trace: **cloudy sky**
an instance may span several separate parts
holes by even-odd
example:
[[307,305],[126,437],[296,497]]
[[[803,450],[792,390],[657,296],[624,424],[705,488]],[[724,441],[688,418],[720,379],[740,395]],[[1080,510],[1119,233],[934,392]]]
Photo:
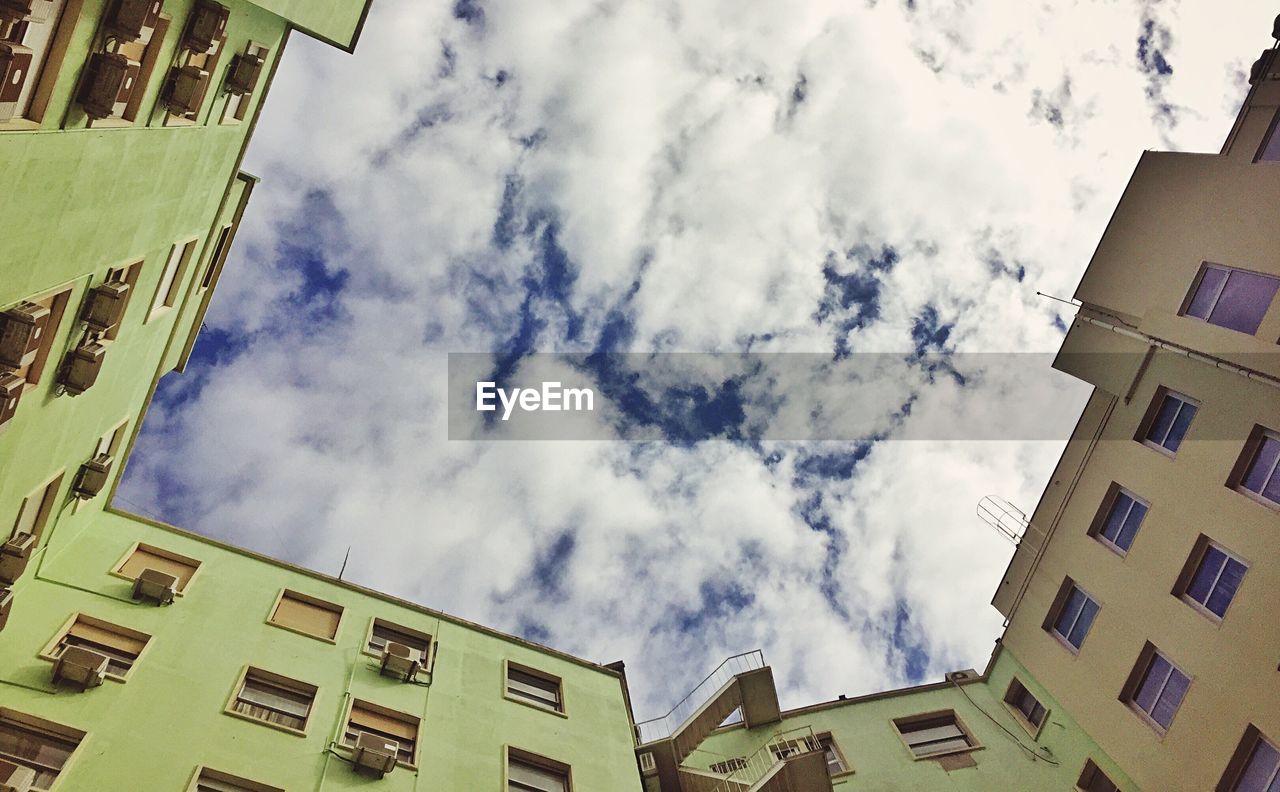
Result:
[[[448,352],[493,353],[493,371],[518,372],[533,352],[804,353],[838,362],[877,352],[918,361],[922,353],[1053,352],[1072,311],[1034,292],[1070,296],[1142,149],[1218,150],[1276,12],[1273,1],[703,0],[377,0],[354,57],[295,36],[290,43],[245,166],[261,177],[189,372],[165,379],[132,462],[120,505],[333,574],[354,542],[347,578],[603,662],[626,659],[639,717],[659,715],[726,655],[762,647],[789,706],[912,683],[985,662],[1002,623],[988,603],[1012,549],[973,515],[978,498],[993,492],[1031,510],[1062,448],[1053,438],[903,440],[920,416],[995,413],[1029,401],[1015,378],[919,369],[905,381],[832,380],[760,393],[682,382],[658,356],[644,409],[619,408],[648,442],[448,440]],[[1073,421],[1087,394],[1064,376],[1057,375],[1041,409]],[[784,412],[808,417],[813,440],[775,440],[759,429]],[[822,441],[823,420],[847,413],[871,418],[865,438]]]

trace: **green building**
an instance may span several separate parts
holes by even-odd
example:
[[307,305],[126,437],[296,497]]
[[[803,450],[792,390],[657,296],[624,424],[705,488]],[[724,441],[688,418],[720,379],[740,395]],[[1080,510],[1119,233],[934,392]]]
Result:
[[[1258,62],[1241,116],[1221,155],[1146,155],[1079,291],[1084,307],[1058,366],[1098,388],[1039,506],[1028,518],[1011,510],[1018,549],[993,603],[1010,621],[984,672],[958,671],[933,684],[782,710],[770,668],[758,651],[729,658],[661,719],[635,719],[622,663],[602,665],[115,509],[110,499],[159,377],[184,367],[256,179],[240,171],[240,160],[288,36],[294,30],[351,50],[369,7],[366,0],[0,0],[0,167],[10,178],[0,206],[0,541],[0,792],[404,790],[533,790],[537,792],[855,792],[862,790],[1280,790],[1280,699],[1255,680],[1280,657],[1280,633],[1264,618],[1280,587],[1267,562],[1276,556],[1280,431],[1273,346],[1280,324],[1275,224],[1247,211],[1280,197],[1280,59],[1272,49]],[[1224,216],[1179,216],[1180,235],[1163,231],[1154,202],[1176,189],[1180,201],[1211,190],[1218,205],[1240,208],[1236,231]],[[1242,510],[1211,538],[1178,517],[1177,498]],[[1134,250],[1153,250],[1185,270],[1158,296],[1146,288]],[[1157,480],[1177,464],[1177,491],[1130,492],[1147,475]],[[1170,394],[1197,419],[1162,421]],[[1181,706],[1214,715],[1211,733],[1198,715],[1172,720]],[[1245,669],[1239,678],[1216,678],[1224,662]],[[1231,277],[1253,286],[1236,306]],[[1196,588],[1210,562],[1219,563],[1205,593]]]

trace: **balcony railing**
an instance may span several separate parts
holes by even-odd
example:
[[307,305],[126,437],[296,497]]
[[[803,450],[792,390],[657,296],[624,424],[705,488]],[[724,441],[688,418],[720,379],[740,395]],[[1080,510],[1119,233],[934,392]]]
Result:
[[664,716],[635,724],[640,744],[669,738],[725,685],[739,674],[763,668],[764,664],[762,651],[757,650],[730,657],[724,661]]
[[740,792],[751,788],[767,776],[775,766],[793,756],[824,750],[820,740],[816,736],[811,726],[805,726],[777,733],[752,754],[734,761],[735,768],[714,788],[714,792]]

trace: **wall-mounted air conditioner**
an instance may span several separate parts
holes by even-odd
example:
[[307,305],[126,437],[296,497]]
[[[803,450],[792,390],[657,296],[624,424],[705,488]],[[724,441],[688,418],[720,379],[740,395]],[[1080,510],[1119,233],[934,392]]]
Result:
[[122,113],[137,83],[140,72],[140,64],[118,53],[98,52],[91,55],[77,94],[77,101],[88,116],[97,119],[106,118],[116,113]]
[[133,599],[154,601],[158,604],[165,605],[173,603],[176,596],[178,580],[175,576],[150,568],[142,569],[135,581],[132,594]]
[[366,732],[360,732],[357,737],[352,760],[355,767],[369,770],[375,773],[380,777],[393,771],[396,765],[399,746],[396,741],[385,738]]
[[182,42],[184,48],[199,53],[208,52],[213,48],[213,44],[225,31],[229,14],[228,8],[210,0],[199,0],[190,15]]
[[21,377],[11,373],[0,373],[0,429],[3,429],[14,416],[25,387],[25,380]]
[[0,19],[12,22],[22,22],[43,23],[51,19],[55,6],[54,0],[0,0]]
[[396,677],[408,681],[413,680],[421,669],[421,660],[417,651],[405,645],[389,640],[384,647],[382,652],[380,672],[384,675]]
[[15,595],[11,588],[0,587],[0,631],[4,628],[7,623],[10,614],[15,600]]
[[112,468],[113,460],[110,454],[101,453],[81,465],[73,485],[73,495],[79,499],[86,500],[97,496],[106,485]]
[[0,792],[32,792],[36,777],[34,770],[0,758]]
[[0,42],[0,76],[3,80],[0,84],[0,121],[8,121],[17,114],[23,90],[26,82],[31,76],[34,54],[30,48],[11,42]]
[[144,33],[155,28],[158,23],[164,0],[116,0],[106,18],[106,30],[109,37],[124,41],[137,41],[143,38]]
[[101,284],[90,291],[82,309],[81,318],[96,332],[107,332],[122,321],[128,300],[130,288],[127,283],[116,281]]
[[209,73],[195,66],[190,65],[181,67],[176,67],[171,71],[162,96],[167,110],[176,115],[183,115],[197,112],[202,103],[209,80]]
[[52,679],[56,683],[69,683],[78,685],[84,690],[101,685],[105,679],[109,661],[106,655],[78,646],[70,646],[65,648],[55,662]]
[[28,533],[18,533],[0,546],[0,583],[11,584],[17,581],[25,571],[32,551],[35,547],[37,541],[36,537]]
[[70,395],[78,395],[85,392],[95,384],[105,358],[106,346],[98,341],[89,341],[80,345],[67,355],[61,374],[60,381]]
[[263,64],[263,59],[256,55],[245,53],[235,56],[228,71],[225,83],[225,88],[228,93],[240,95],[251,94],[256,86]]
[[37,356],[50,315],[50,310],[46,307],[31,302],[22,302],[0,314],[0,365],[16,369],[31,364]]

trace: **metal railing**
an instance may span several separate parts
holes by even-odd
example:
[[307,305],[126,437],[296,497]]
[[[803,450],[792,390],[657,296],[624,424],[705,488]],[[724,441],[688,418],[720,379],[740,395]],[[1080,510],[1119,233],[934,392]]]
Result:
[[825,750],[810,725],[775,733],[769,740],[752,754],[735,763],[739,765],[714,787],[714,792],[742,792],[752,787],[766,777],[775,766],[791,757]]
[[640,744],[668,738],[692,716],[726,684],[739,674],[765,667],[762,650],[749,652],[733,656],[725,660],[664,716],[635,724]]

